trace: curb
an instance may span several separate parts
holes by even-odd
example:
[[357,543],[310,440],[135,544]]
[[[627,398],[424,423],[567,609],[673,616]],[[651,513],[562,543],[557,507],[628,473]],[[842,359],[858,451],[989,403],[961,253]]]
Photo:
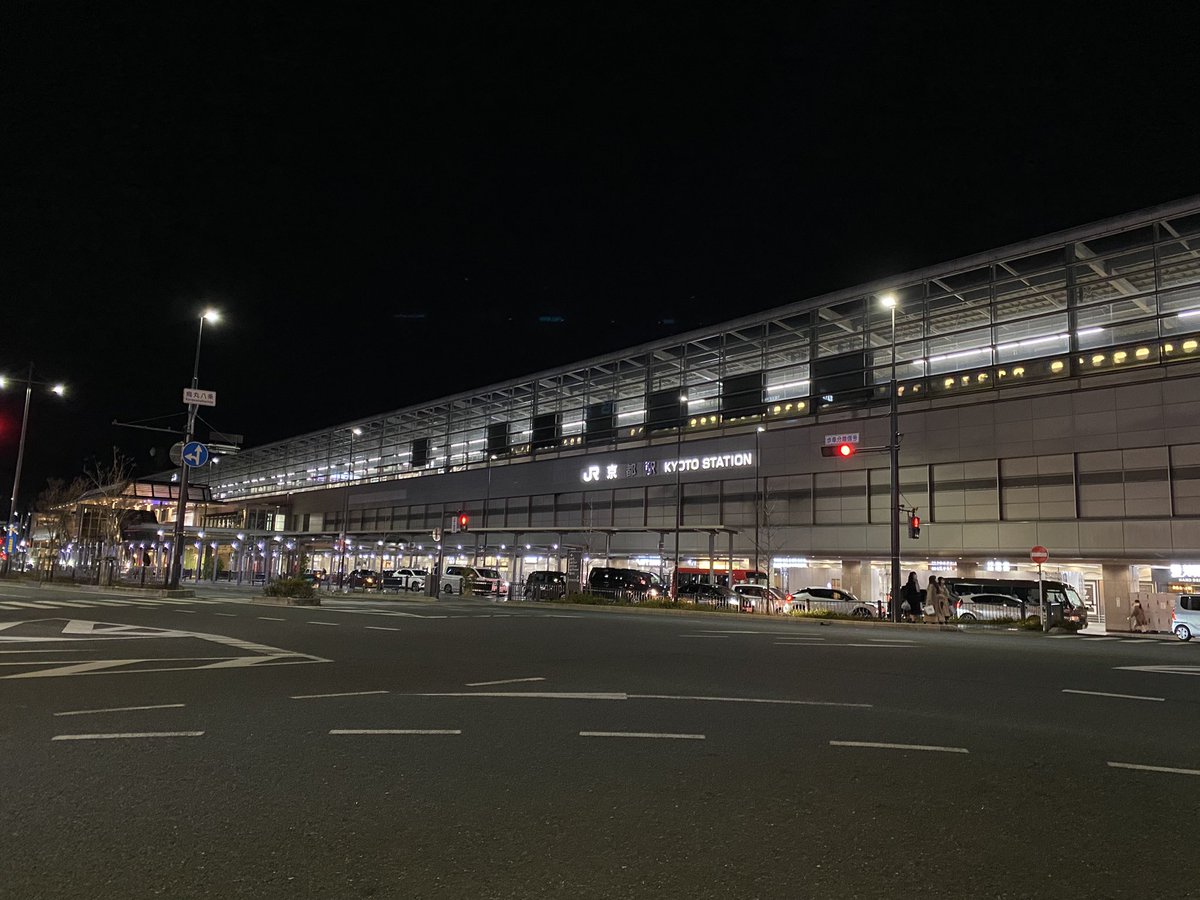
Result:
[[106,593],[163,598],[195,598],[195,591],[190,589],[182,589],[170,590],[162,588],[148,588],[117,585],[100,586],[96,585],[84,585],[38,582],[17,582],[20,586],[40,589],[52,589],[69,592],[84,593]]

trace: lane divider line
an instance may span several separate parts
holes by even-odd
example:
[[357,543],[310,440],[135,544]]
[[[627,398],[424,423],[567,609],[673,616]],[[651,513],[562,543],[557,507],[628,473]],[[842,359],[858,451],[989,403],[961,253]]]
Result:
[[287,620],[284,618],[277,617],[259,616],[258,619],[268,621],[273,621],[282,622]]
[[722,639],[728,639],[730,635],[722,634],[681,634],[677,637],[684,638],[699,638]]
[[634,694],[628,695],[630,699],[648,699],[745,703],[754,703],[788,705],[843,707],[858,708],[873,708],[873,704],[861,703],[762,698],[749,698],[677,695],[644,695]]
[[381,626],[364,626],[368,630],[382,630],[386,631],[397,632],[401,630],[401,629],[395,627]]
[[179,737],[197,737],[203,735],[205,731],[180,731],[178,732],[158,732],[73,734],[57,735],[51,738],[52,741],[97,740],[114,739],[170,738]]
[[1154,766],[1110,761],[1106,763],[1108,767],[1131,770],[1173,774],[1179,774],[1195,776],[1200,776],[1200,770]]
[[458,729],[330,729],[329,735],[461,735],[462,731]]
[[90,709],[56,712],[52,714],[55,716],[69,716],[130,711],[150,710],[176,708],[185,708],[185,703],[173,703],[168,704],[106,708]]
[[389,694],[388,690],[372,690],[368,691],[348,692],[340,692],[305,695],[294,695],[289,698],[295,700],[329,698]]
[[305,624],[310,624],[328,626],[336,626],[341,623],[328,622],[318,621],[309,621]]
[[698,740],[705,740],[706,736],[702,734],[670,733],[613,732],[580,731],[578,736],[585,737],[630,738],[663,739]]
[[891,749],[969,754],[966,748],[931,745],[900,744],[898,743],[843,741],[832,740],[828,742],[832,746],[859,748]]
[[1157,697],[1091,691],[1070,689],[1063,689],[1062,693],[1104,697],[1135,700],[1161,702],[1165,702],[1165,698]]
[[464,686],[478,687],[476,686],[489,686],[516,683],[539,682],[547,680],[543,677],[530,677],[526,678],[519,678],[491,681],[468,683]]

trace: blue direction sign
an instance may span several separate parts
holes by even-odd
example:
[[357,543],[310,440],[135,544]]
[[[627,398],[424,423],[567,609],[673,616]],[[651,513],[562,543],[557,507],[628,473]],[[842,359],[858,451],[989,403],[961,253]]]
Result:
[[193,441],[186,444],[183,449],[182,458],[185,464],[190,467],[200,467],[205,465],[209,461],[210,455],[207,446],[197,441]]
[[17,549],[18,537],[17,533],[14,531],[9,533],[5,536],[4,547],[5,552],[10,556],[15,554]]

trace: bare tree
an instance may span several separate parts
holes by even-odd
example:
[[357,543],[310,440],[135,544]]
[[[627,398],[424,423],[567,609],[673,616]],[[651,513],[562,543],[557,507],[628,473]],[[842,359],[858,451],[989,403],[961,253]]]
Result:
[[[132,479],[135,466],[134,462],[117,448],[113,446],[111,458],[103,461],[94,458],[85,468],[84,479],[88,486],[86,501],[93,514],[94,528],[93,537],[100,539],[100,558],[113,556],[122,539],[122,528],[134,513],[135,503],[125,496],[125,491]],[[102,578],[106,583],[111,573],[111,568],[102,574]]]
[[74,534],[80,499],[90,486],[83,477],[77,477],[69,483],[57,478],[48,479],[46,487],[39,495],[35,504],[37,530],[44,531],[47,535],[45,548],[46,552],[42,558],[40,569],[48,573],[50,581],[54,578],[61,550]]

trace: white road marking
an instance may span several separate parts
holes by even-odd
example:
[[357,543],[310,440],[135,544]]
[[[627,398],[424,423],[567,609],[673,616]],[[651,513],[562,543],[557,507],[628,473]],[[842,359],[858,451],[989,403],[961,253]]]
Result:
[[194,737],[203,735],[204,731],[182,731],[179,732],[115,733],[75,734],[57,735],[51,738],[52,741],[91,740],[118,739],[162,738],[177,737]]
[[1166,767],[1153,766],[1109,761],[1107,764],[1108,767],[1142,771],[1200,776],[1200,770]]
[[1114,693],[1099,692],[1069,689],[1062,689],[1063,693],[1125,699],[1148,701],[1165,702],[1165,698]]
[[868,638],[870,642],[885,643],[910,644],[917,643],[917,641],[909,639],[873,638],[875,639]]
[[294,695],[289,698],[294,700],[358,696],[388,694],[388,690],[372,690],[369,691],[329,693],[306,695]]
[[396,632],[400,631],[401,629],[395,627],[381,626],[365,626],[366,629],[371,630],[382,630]]
[[1118,670],[1134,671],[1164,674],[1187,675],[1195,676],[1200,674],[1200,666],[1180,666],[1164,665],[1162,666],[1135,666],[1113,667]]
[[547,680],[543,677],[530,677],[528,678],[519,678],[491,681],[468,683],[464,686],[489,686],[514,683],[537,682]]
[[634,694],[628,695],[629,699],[653,699],[687,701],[698,701],[744,703],[754,703],[788,705],[817,706],[848,707],[853,708],[873,708],[873,704],[859,703],[761,698],[749,698],[681,695],[643,695]]
[[1110,641],[1121,640],[1117,637],[1102,636],[1104,637],[1085,637],[1080,640],[1093,642],[1100,641]]
[[190,614],[195,614],[195,610],[179,609],[175,609],[174,611],[179,613]]
[[832,746],[864,748],[892,749],[922,751],[941,752],[966,754],[970,752],[964,748],[930,745],[920,745],[874,742],[838,741],[832,740],[828,742]]
[[440,693],[424,693],[410,694],[406,696],[433,697],[490,698],[542,699],[593,700],[624,701],[629,697],[624,693],[582,692],[444,692]]
[[786,646],[804,646],[809,645],[827,647],[850,647],[876,649],[916,649],[912,644],[863,643],[855,643],[851,642],[839,643],[825,643],[821,644],[814,641],[791,640],[793,641],[774,641],[775,645]]
[[341,623],[326,622],[320,621],[308,621],[307,624],[311,624],[327,626],[336,626]]
[[258,618],[261,620],[282,622],[287,620],[286,619],[278,617],[259,616]]
[[458,729],[331,729],[328,734],[335,735],[461,735],[462,731]]
[[217,616],[230,617],[236,617],[236,614],[226,613],[220,612],[216,612],[213,614]]
[[684,638],[699,638],[722,639],[728,639],[730,635],[722,634],[681,634],[677,637]]
[[643,738],[660,739],[706,740],[705,734],[667,733],[610,732],[580,731],[579,735],[585,737]]
[[1074,634],[1064,634],[1062,635],[1051,635],[1050,638],[1053,639],[1082,639],[1078,635]]
[[182,708],[186,705],[182,703],[174,703],[172,704],[167,704],[110,708],[91,709],[57,712],[52,715],[57,716],[71,716],[89,714],[118,712],[162,709],[175,708]]
[[715,635],[726,634],[769,634],[771,633],[778,634],[778,632],[759,630],[751,630],[747,629],[741,630],[713,630],[707,629],[700,632],[703,634],[711,634]]

